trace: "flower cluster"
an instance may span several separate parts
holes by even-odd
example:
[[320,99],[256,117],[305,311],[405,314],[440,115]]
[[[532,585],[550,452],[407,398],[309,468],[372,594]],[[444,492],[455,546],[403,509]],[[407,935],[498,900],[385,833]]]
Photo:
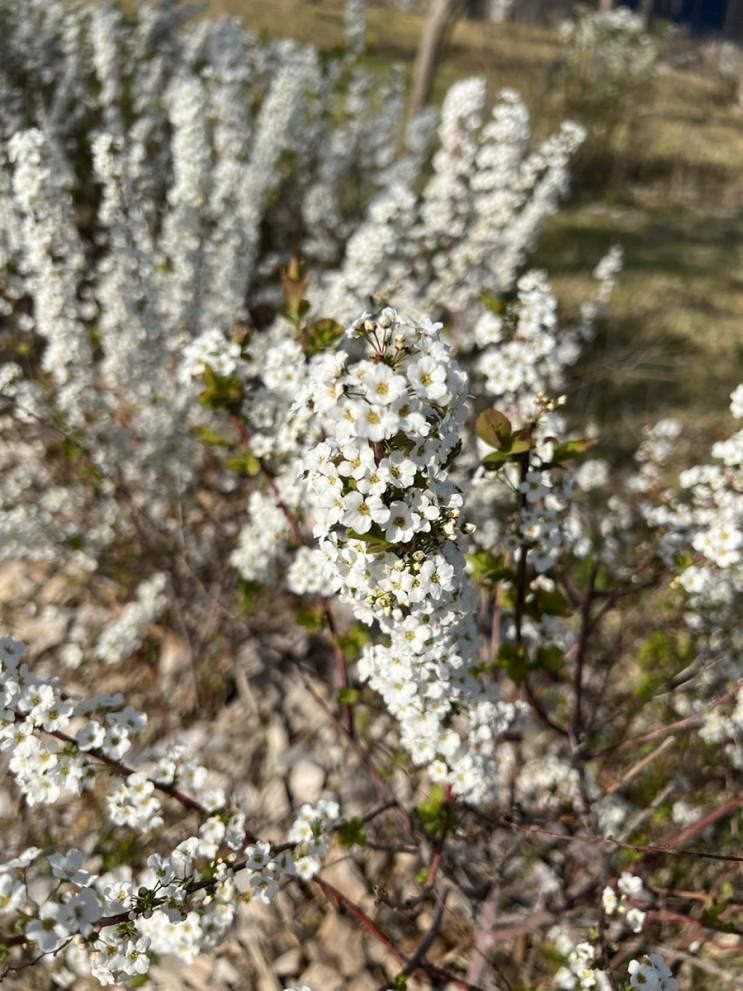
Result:
[[[694,466],[683,471],[679,478],[680,491],[661,489],[661,499],[646,499],[642,507],[643,516],[651,526],[661,531],[660,553],[669,565],[679,571],[677,582],[687,596],[686,623],[704,641],[703,652],[722,669],[735,674],[731,660],[739,649],[739,631],[735,617],[739,609],[740,591],[743,586],[743,481],[740,468],[743,461],[743,432],[739,430],[726,440],[718,441],[711,447],[715,463]],[[641,449],[643,490],[649,492],[662,481],[662,464],[680,430],[680,424],[664,424],[660,441],[658,425]],[[741,411],[739,386],[731,396],[731,411],[736,417]],[[712,722],[720,716],[712,714]]]
[[678,983],[673,976],[671,971],[660,954],[652,953],[640,961],[636,960],[630,961],[628,968],[631,987],[637,991],[678,991]]
[[[216,377],[238,381],[256,457],[277,457],[281,492],[296,492],[297,464],[315,440],[309,416],[287,413],[305,374],[305,356],[280,313],[279,272],[297,250],[314,265],[310,296],[335,317],[352,317],[372,294],[395,287],[410,312],[445,308],[465,341],[482,289],[508,291],[537,233],[567,187],[567,165],[580,140],[580,129],[570,124],[530,152],[530,115],[518,94],[504,90],[486,120],[484,80],[458,82],[444,101],[439,129],[433,109],[410,122],[397,152],[405,105],[403,75],[395,72],[379,86],[355,57],[327,58],[292,42],[258,43],[236,20],[190,21],[187,9],[140,0],[126,18],[116,6],[46,0],[0,0],[4,53],[17,69],[0,95],[0,123],[10,154],[0,159],[0,305],[15,347],[40,359],[4,366],[0,385],[9,410],[0,417],[0,464],[8,481],[0,495],[1,557],[61,562],[82,583],[87,606],[110,614],[96,646],[75,618],[75,641],[59,648],[59,660],[73,667],[86,644],[90,658],[124,659],[141,644],[134,617],[140,601],[119,608],[92,578],[102,555],[137,546],[149,574],[180,558],[182,521],[190,521],[187,561],[201,590],[217,538],[226,557],[236,545],[231,527],[219,534],[202,492],[229,493],[238,486],[234,477],[207,458],[196,438],[213,435],[213,414],[195,401],[196,382],[208,367]],[[266,581],[284,547],[284,523],[257,495],[232,559],[245,581]],[[346,13],[350,47],[357,54],[363,45],[364,3],[349,0]],[[174,581],[172,563],[161,594],[171,602],[185,581]],[[23,80],[38,81],[35,100],[26,100]],[[159,593],[152,601],[151,620],[163,608]],[[297,591],[309,588],[298,565]]]
[[[0,868],[0,914],[25,913],[24,937],[44,955],[63,953],[63,967],[54,977],[63,987],[88,974],[105,986],[148,972],[152,954],[173,953],[188,963],[223,940],[234,919],[240,895],[234,878],[241,873],[245,897],[271,903],[283,881],[314,878],[328,852],[332,831],[339,821],[339,806],[330,800],[302,807],[290,831],[288,842],[276,850],[266,841],[245,842],[245,815],[219,792],[204,791],[205,770],[185,763],[177,765],[174,750],[155,761],[149,775],[128,769],[120,760],[131,748],[131,737],[143,729],[146,719],[111,696],[74,704],[65,698],[54,682],[37,678],[21,662],[26,648],[9,636],[0,640],[0,670],[3,698],[2,747],[10,752],[10,767],[29,804],[56,802],[63,792],[75,793],[96,783],[95,766],[104,766],[120,777],[108,794],[106,806],[111,822],[145,835],[164,822],[158,789],[199,811],[203,820],[196,834],[178,843],[166,857],[153,853],[137,877],[128,866],[98,876],[87,868],[82,852],[75,848],[48,856],[49,867],[58,884],[39,906],[27,873],[40,859],[41,851],[33,847]],[[175,790],[174,786],[199,789],[203,805]],[[83,719],[91,713],[102,711],[100,719]],[[62,731],[80,725],[74,737]]]
[[566,960],[566,964],[558,969],[554,976],[554,987],[560,991],[587,991],[592,988],[598,991],[610,991],[611,985],[609,978],[605,971],[596,965],[596,949],[592,943],[585,941],[574,943],[565,929],[558,927],[551,931],[550,935],[558,951]]
[[140,584],[136,591],[136,599],[125,606],[118,618],[104,629],[95,648],[95,656],[107,663],[115,663],[130,656],[141,645],[145,628],[151,623],[158,619],[167,606],[168,601],[165,592],[168,577],[161,572]]
[[[0,746],[11,753],[9,766],[28,804],[55,803],[62,793],[78,794],[95,778],[93,766],[85,755],[92,750],[116,760],[124,756],[132,745],[132,736],[142,732],[146,723],[145,716],[124,705],[121,696],[102,696],[93,700],[75,703],[66,697],[55,680],[37,678],[22,661],[26,647],[11,637],[0,638],[0,686],[2,690],[2,721],[0,725]],[[99,718],[87,718],[94,713]]]
[[[585,941],[574,943],[565,928],[557,926],[549,934],[560,954],[567,962],[554,974],[554,988],[560,991],[610,991],[613,985],[607,972],[596,965],[597,949],[591,942]],[[679,986],[661,955],[657,953],[651,953],[640,960],[634,959],[628,965],[629,986],[635,991],[678,991]],[[622,875],[626,878],[631,875]]]
[[560,37],[564,47],[566,61],[574,71],[580,70],[584,74],[590,73],[590,80],[596,84],[606,87],[619,84],[628,78],[634,81],[644,81],[654,71],[658,58],[657,44],[646,31],[643,19],[624,5],[609,11],[598,11],[587,8],[579,9],[575,19],[563,22],[560,28]]
[[[493,682],[478,675],[477,632],[473,622],[474,592],[466,578],[464,557],[458,545],[462,496],[447,477],[458,447],[460,429],[468,413],[466,377],[452,360],[442,338],[440,325],[407,319],[388,307],[376,315],[365,314],[348,327],[344,348],[317,367],[299,401],[317,410],[326,438],[308,454],[307,485],[315,534],[326,560],[325,579],[364,623],[379,622],[388,642],[365,648],[358,670],[380,694],[401,725],[402,742],[417,764],[428,764],[433,778],[451,784],[456,793],[477,802],[488,794],[493,741],[515,714],[514,707],[497,702]],[[451,725],[456,711],[470,720],[466,740]]]
[[634,906],[627,907],[629,900],[641,898],[643,894],[643,886],[641,878],[625,871],[617,882],[616,889],[610,885],[605,887],[602,896],[602,902],[604,913],[610,917],[616,915],[622,917],[633,932],[638,933],[642,931],[646,913]]

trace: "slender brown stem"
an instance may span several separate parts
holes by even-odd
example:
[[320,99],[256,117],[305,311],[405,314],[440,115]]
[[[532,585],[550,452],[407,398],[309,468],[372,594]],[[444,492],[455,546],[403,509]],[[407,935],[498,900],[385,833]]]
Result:
[[575,746],[579,746],[583,730],[582,705],[583,688],[584,684],[583,675],[589,640],[592,627],[591,622],[591,608],[599,564],[597,556],[592,563],[586,591],[581,608],[581,622],[574,674],[574,708],[572,728],[572,733]]
[[[320,604],[333,647],[337,679],[341,690],[349,688],[348,665],[340,640],[331,606],[327,599],[322,597]],[[270,487],[274,500],[286,519],[295,540],[299,546],[309,546],[310,542],[303,532],[296,515],[288,505],[281,494],[275,476],[261,460],[260,464],[261,472]],[[353,704],[347,701],[341,704],[345,726],[351,736],[355,733]],[[249,448],[250,438],[246,425],[238,415],[232,419],[244,445]]]

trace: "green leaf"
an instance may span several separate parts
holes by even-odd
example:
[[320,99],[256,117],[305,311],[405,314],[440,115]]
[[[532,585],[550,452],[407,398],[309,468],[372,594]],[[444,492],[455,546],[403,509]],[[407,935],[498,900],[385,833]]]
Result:
[[281,273],[281,278],[286,304],[285,315],[288,320],[298,326],[310,308],[309,301],[305,298],[309,279],[305,273],[302,263],[294,257]]
[[323,629],[326,623],[326,618],[325,613],[322,607],[318,605],[310,606],[299,606],[296,611],[296,617],[298,624],[310,632],[315,633]]
[[488,471],[496,471],[511,460],[511,455],[507,452],[495,452],[488,455],[482,460],[482,464]]
[[553,675],[559,675],[564,667],[564,652],[554,644],[546,647],[540,647],[537,651],[535,661],[535,666],[546,673]]
[[496,556],[486,551],[480,551],[475,553],[467,554],[466,558],[471,567],[472,578],[478,585],[490,587],[504,579],[514,579],[514,572],[505,566],[503,555]]
[[363,822],[360,818],[356,817],[342,823],[337,830],[337,836],[342,846],[349,848],[356,846],[364,847],[367,841],[367,837]]
[[501,450],[513,432],[510,420],[498,410],[491,409],[483,412],[476,418],[475,427],[477,435],[489,446]]
[[446,798],[446,793],[444,787],[440,785],[433,785],[429,798],[419,804],[416,810],[427,832],[433,836],[442,836],[448,824],[451,811],[450,805]]
[[337,694],[338,702],[342,705],[353,705],[358,703],[361,699],[361,692],[359,689],[350,687],[342,687]]
[[515,644],[503,644],[500,648],[497,661],[499,666],[504,669],[510,678],[517,684],[523,682],[528,672],[529,666],[529,660],[526,650],[523,645]]
[[368,628],[364,624],[358,623],[349,629],[347,633],[339,637],[339,642],[342,650],[347,660],[352,662],[358,660],[364,648],[371,640],[371,635]]
[[394,545],[384,538],[384,532],[377,524],[373,524],[371,528],[367,533],[361,534],[351,529],[347,531],[349,537],[363,541],[367,546],[367,551],[371,554],[382,553]]
[[77,462],[83,455],[82,449],[79,443],[70,438],[64,438],[61,444],[61,450],[67,460],[73,463]]
[[242,402],[244,391],[243,385],[237,377],[220,376],[210,365],[205,364],[203,374],[205,387],[199,397],[199,401],[208,408],[218,410],[225,410],[231,413],[237,413]]
[[197,438],[209,446],[230,448],[234,446],[233,442],[219,434],[209,426],[204,425],[195,428],[194,433]]
[[392,991],[407,991],[408,985],[408,979],[404,974],[400,974],[395,977],[392,983],[391,987]]
[[558,589],[546,590],[538,587],[534,592],[527,605],[528,612],[535,618],[539,619],[544,615],[566,617],[570,615],[572,611],[570,605],[564,595]]
[[498,296],[488,292],[482,292],[480,299],[484,306],[492,313],[498,316],[502,316],[506,311],[506,301]]
[[249,615],[255,611],[262,596],[263,592],[263,587],[259,582],[241,579],[239,582],[239,597],[238,601],[240,612],[244,615]]
[[262,466],[259,458],[249,451],[245,451],[244,453],[237,457],[229,459],[226,464],[228,469],[250,477],[254,477],[260,474]]
[[530,441],[526,439],[513,439],[518,436],[512,434],[502,449],[485,456],[482,461],[482,465],[488,470],[492,471],[497,470],[510,461],[517,461],[519,457],[531,449],[532,445]]
[[307,351],[310,356],[314,356],[320,352],[332,348],[345,332],[342,325],[331,319],[321,319],[310,324],[306,331]]
[[552,457],[552,464],[557,464],[570,459],[581,456],[591,450],[599,442],[595,439],[591,438],[583,438],[565,442],[559,445],[554,449]]

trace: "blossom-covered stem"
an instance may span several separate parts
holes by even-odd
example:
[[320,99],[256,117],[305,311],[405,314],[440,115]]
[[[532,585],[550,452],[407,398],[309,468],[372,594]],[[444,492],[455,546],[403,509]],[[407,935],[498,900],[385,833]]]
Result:
[[[207,818],[212,814],[202,804],[186,795],[173,786],[166,783],[153,781],[152,783],[156,789],[173,798],[189,811],[194,811]],[[108,756],[96,748],[85,750],[86,755],[92,757],[108,767],[121,777],[126,778],[136,773],[134,769],[115,759]],[[67,745],[71,745],[77,748],[77,741],[72,737],[61,731],[55,730],[46,732]],[[245,834],[248,838],[254,841],[249,834]]]
[[[111,915],[99,917],[91,927],[92,932],[99,933],[104,929],[130,923],[137,918],[158,908],[168,901],[166,896],[150,902],[144,907],[134,907]],[[184,891],[187,898],[202,891],[212,889],[219,884],[219,878],[207,877],[197,880],[193,880],[185,886]],[[284,854],[295,850],[302,843],[291,841],[273,845],[267,852],[270,861]],[[6,935],[0,934],[0,944],[10,947],[27,944],[29,940],[24,933]],[[393,803],[388,802],[374,808],[360,819],[362,823],[367,824],[390,809]],[[249,856],[229,865],[231,872],[235,874],[251,867],[251,861]]]

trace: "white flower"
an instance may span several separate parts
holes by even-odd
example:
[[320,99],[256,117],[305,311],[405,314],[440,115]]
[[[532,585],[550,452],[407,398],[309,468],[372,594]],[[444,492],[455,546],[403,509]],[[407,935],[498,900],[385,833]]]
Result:
[[76,927],[71,927],[69,918],[65,910],[66,906],[51,902],[47,902],[40,908],[39,917],[28,925],[24,931],[29,940],[37,943],[43,953],[52,952],[58,948],[64,940],[70,936]]
[[70,929],[79,932],[85,936],[89,935],[92,931],[94,923],[101,917],[101,905],[95,892],[89,888],[85,888],[62,906],[66,922]]
[[25,885],[22,880],[10,873],[0,874],[0,914],[7,914],[15,911],[24,903],[26,895],[25,889]]
[[640,991],[678,991],[678,984],[662,957],[658,954],[651,954],[647,957],[643,958],[643,962],[632,960],[628,966],[631,987]]
[[51,854],[48,858],[54,876],[63,880],[67,880],[80,887],[87,887],[95,880],[95,876],[82,869],[83,855],[79,849],[71,849],[66,855],[60,854]]
[[77,743],[81,750],[91,750],[100,748],[106,737],[106,731],[103,725],[99,722],[95,720],[90,720],[78,731],[75,738]]
[[393,403],[406,393],[407,385],[406,379],[402,375],[396,374],[387,364],[380,363],[371,365],[363,378],[363,388],[370,403],[388,405]]
[[447,395],[447,371],[445,365],[428,356],[422,356],[408,365],[408,375],[412,384],[418,393],[426,398],[435,401],[443,400]]
[[619,902],[615,890],[610,886],[606,886],[603,891],[602,896],[602,903],[604,912],[608,915],[612,915],[617,909]]
[[342,518],[343,524],[360,534],[368,533],[374,523],[384,524],[389,517],[390,511],[378,496],[370,496],[366,497],[360,492],[353,491],[343,498],[344,513]]
[[743,383],[740,383],[731,394],[730,410],[733,416],[737,418],[743,418]]
[[639,897],[643,891],[643,884],[641,878],[628,872],[623,872],[616,884],[621,893],[629,897],[634,898]]
[[264,869],[271,860],[271,844],[262,840],[246,847],[246,868],[256,871],[260,871]]
[[389,507],[389,517],[385,526],[385,538],[392,543],[408,543],[418,530],[421,520],[417,513],[412,513],[405,502],[399,501],[393,501]]

